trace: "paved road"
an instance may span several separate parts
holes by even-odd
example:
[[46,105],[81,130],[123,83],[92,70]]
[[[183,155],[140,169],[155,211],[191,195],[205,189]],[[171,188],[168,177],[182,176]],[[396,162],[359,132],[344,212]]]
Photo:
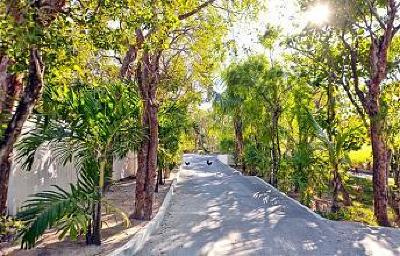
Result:
[[[158,233],[154,234],[139,255],[147,256],[152,255],[182,255],[186,256],[205,255],[274,255],[375,255],[379,256],[392,255],[400,255],[400,230],[384,228],[369,228],[360,224],[328,221],[320,218],[299,205],[256,178],[241,176],[232,169],[209,156],[185,155],[185,160],[191,162],[190,166],[183,166],[178,184],[177,191],[172,200],[172,204]],[[211,166],[206,165],[206,159],[215,160]]]

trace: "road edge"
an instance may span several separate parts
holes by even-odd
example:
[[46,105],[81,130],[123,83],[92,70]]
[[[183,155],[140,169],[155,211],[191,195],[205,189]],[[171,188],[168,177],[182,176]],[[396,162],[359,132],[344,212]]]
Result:
[[271,185],[264,180],[259,177],[255,176],[247,176],[254,178],[260,182],[261,182],[269,188],[275,192],[279,193],[284,197],[287,199],[288,199],[297,205],[304,209],[315,217],[320,220],[327,221],[331,221],[331,220],[324,218],[320,215],[313,211],[308,207],[302,204],[298,201],[290,197],[286,194],[285,193],[280,191],[276,188]]
[[332,221],[330,220],[325,218],[311,210],[310,208],[302,204],[296,200],[290,197],[286,194],[280,191],[276,188],[271,185],[264,180],[259,177],[255,176],[246,176],[240,171],[224,163],[222,163],[218,158],[217,161],[224,165],[226,165],[231,170],[235,173],[239,173],[243,176],[252,178],[259,182],[260,182],[267,187],[276,192],[277,192],[297,205],[304,209],[308,212],[312,214],[312,215],[320,220],[328,221]]
[[106,256],[129,256],[134,255],[140,251],[153,233],[158,229],[164,219],[166,212],[170,205],[172,197],[174,193],[176,185],[179,180],[179,177],[182,166],[180,166],[175,178],[174,178],[168,191],[159,210],[153,219],[151,220],[142,228],[127,242],[121,247],[116,249]]

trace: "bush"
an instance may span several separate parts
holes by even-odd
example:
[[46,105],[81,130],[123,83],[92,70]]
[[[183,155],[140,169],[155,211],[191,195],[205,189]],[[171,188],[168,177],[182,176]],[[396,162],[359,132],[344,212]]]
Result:
[[333,212],[322,214],[322,215],[327,218],[333,220],[351,221],[364,223],[370,225],[378,225],[375,219],[373,211],[370,207],[357,203],[355,203],[355,205],[348,207],[341,208],[337,213],[331,213]]
[[235,143],[233,139],[229,138],[222,138],[220,142],[220,149],[221,153],[227,154],[232,153],[234,152],[235,148]]

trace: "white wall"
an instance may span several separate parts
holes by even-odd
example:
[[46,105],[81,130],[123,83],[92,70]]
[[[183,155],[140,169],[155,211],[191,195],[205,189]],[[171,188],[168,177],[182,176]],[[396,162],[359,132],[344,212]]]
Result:
[[113,180],[119,180],[124,178],[133,176],[134,177],[136,176],[137,168],[137,154],[134,152],[129,152],[125,158],[114,158],[113,163]]
[[234,165],[234,160],[232,155],[217,155],[217,159],[221,162],[227,165]]
[[[7,200],[9,215],[15,215],[17,211],[31,194],[47,190],[55,189],[50,185],[57,185],[66,190],[69,191],[69,184],[77,182],[77,174],[71,162],[63,166],[54,162],[52,158],[51,151],[46,147],[42,147],[36,154],[32,170],[30,171],[23,170],[20,164],[14,163],[10,174],[8,195]],[[122,159],[114,159],[113,168],[113,179],[118,180],[130,176],[135,176],[137,168],[137,155],[131,151],[128,156]]]

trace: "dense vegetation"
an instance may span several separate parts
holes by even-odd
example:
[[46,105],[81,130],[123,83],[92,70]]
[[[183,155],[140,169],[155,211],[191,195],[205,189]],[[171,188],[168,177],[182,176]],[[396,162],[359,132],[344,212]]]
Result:
[[[110,182],[113,158],[126,156],[130,150],[138,153],[138,169],[136,179],[135,210],[130,219],[151,220],[154,194],[163,183],[163,177],[180,163],[183,152],[223,152],[233,154],[237,166],[246,174],[260,176],[276,187],[330,218],[362,221],[383,226],[400,225],[400,155],[398,66],[400,49],[399,24],[400,3],[394,0],[380,1],[333,0],[325,1],[332,9],[330,20],[317,24],[309,23],[290,35],[282,34],[279,27],[267,26],[259,41],[264,48],[263,53],[246,56],[227,56],[227,53],[237,53],[235,42],[230,41],[230,28],[241,16],[256,17],[262,2],[254,0],[226,1],[221,0],[127,1],[10,0],[0,2],[0,212],[5,216],[9,175],[13,161],[20,161],[28,171],[32,167],[36,151],[48,147],[59,164],[73,163],[80,179],[67,191],[59,187],[33,195],[17,215],[18,233],[25,248],[33,247],[48,227],[60,229],[60,239],[67,235],[74,239],[83,234],[88,244],[101,244],[101,209],[109,206],[102,196]],[[361,170],[372,174],[372,179],[355,177],[351,170]],[[225,88],[221,94],[211,91],[220,76]],[[198,109],[204,98],[214,101],[210,110]],[[315,1],[298,1],[302,11],[306,11]],[[272,57],[275,50],[282,52],[279,57]],[[2,223],[14,222],[5,217]],[[225,71],[220,68],[229,61]]]
[[[20,232],[23,247],[32,247],[47,228],[56,227],[61,230],[60,239],[68,234],[72,239],[84,234],[88,244],[100,244],[101,208],[106,202],[101,198],[108,184],[114,156],[122,157],[134,149],[138,154],[138,169],[136,181],[135,211],[132,218],[147,220],[151,219],[158,167],[158,183],[163,183],[162,175],[179,164],[183,149],[181,140],[191,142],[191,137],[184,137],[185,131],[192,130],[193,122],[188,112],[195,111],[201,100],[202,92],[211,86],[214,73],[225,57],[229,25],[239,13],[250,11],[253,1],[95,1],[91,0],[75,1],[38,1],[19,0],[0,2],[0,65],[1,105],[0,176],[0,212],[5,215],[9,175],[13,160],[20,161],[29,170],[34,160],[35,152],[46,146],[54,153],[53,160],[61,164],[73,163],[81,179],[67,191],[61,188],[36,194],[23,207],[17,217],[24,225]],[[15,148],[18,155],[12,156]]]
[[[261,176],[280,189],[289,193],[305,204],[310,206],[324,202],[327,206],[322,211],[332,217],[365,207],[369,216],[366,222],[385,226],[400,225],[398,147],[399,133],[397,128],[399,91],[398,82],[399,38],[397,34],[399,27],[398,20],[399,4],[395,1],[325,1],[333,10],[328,22],[320,24],[309,23],[300,32],[289,35],[280,35],[279,28],[270,28],[260,40],[266,48],[266,54],[251,56],[230,65],[223,74],[226,90],[216,97],[214,112],[229,123],[231,138],[221,138],[220,149],[234,153],[235,161],[246,173]],[[372,174],[372,182],[356,182],[349,170],[361,170]],[[270,58],[268,53],[279,46],[284,47],[282,58]],[[366,194],[370,199],[360,201],[354,192],[355,188]],[[388,177],[394,178],[394,184],[389,186]],[[313,1],[301,1],[305,7]],[[226,146],[234,144],[234,149]],[[375,219],[371,217],[373,208]]]

